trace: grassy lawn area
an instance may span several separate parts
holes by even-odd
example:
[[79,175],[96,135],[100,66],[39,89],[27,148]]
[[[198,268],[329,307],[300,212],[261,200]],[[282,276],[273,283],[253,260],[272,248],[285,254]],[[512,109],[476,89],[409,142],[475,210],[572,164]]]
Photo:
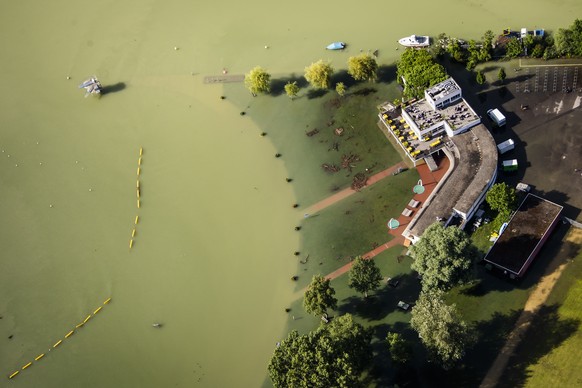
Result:
[[502,380],[508,383],[504,386],[549,387],[570,387],[582,385],[582,370],[579,366],[582,355],[582,331],[580,325],[582,321],[582,266],[582,230],[572,229],[569,233],[561,253],[569,260],[568,266],[556,284],[546,304],[539,313],[516,352],[517,356],[510,359],[510,366]]
[[[303,220],[302,225],[302,251],[298,259],[299,263],[298,270],[298,288],[303,288],[310,282],[312,275],[318,274],[326,275],[347,263],[355,256],[362,255],[393,238],[388,232],[387,223],[392,217],[397,217],[413,195],[411,189],[418,180],[418,174],[416,170],[408,170],[395,176],[390,176],[335,204]],[[309,259],[304,264],[306,255],[309,254]]]

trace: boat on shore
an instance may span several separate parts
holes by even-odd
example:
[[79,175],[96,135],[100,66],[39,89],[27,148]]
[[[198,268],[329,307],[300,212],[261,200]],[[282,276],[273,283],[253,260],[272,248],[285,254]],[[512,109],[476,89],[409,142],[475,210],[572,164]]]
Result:
[[429,36],[424,36],[410,35],[412,36],[401,38],[398,42],[398,43],[406,47],[426,47],[430,45],[430,40]]
[[341,50],[345,48],[346,46],[347,45],[343,42],[333,42],[326,47],[326,49],[331,50]]

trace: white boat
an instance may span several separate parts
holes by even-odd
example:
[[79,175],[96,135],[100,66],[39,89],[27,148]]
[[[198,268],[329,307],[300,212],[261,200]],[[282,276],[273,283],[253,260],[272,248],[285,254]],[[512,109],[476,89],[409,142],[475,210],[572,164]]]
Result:
[[404,46],[409,47],[426,47],[430,45],[430,40],[429,36],[424,36],[410,35],[412,36],[402,38],[397,42]]

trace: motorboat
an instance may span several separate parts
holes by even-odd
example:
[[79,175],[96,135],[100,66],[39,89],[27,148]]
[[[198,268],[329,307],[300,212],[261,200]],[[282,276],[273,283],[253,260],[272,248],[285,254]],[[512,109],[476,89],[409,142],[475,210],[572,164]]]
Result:
[[430,45],[430,40],[429,36],[424,36],[410,35],[412,36],[402,38],[402,39],[398,40],[398,43],[406,47],[426,47]]
[[86,97],[90,94],[94,94],[98,95],[100,94],[102,90],[102,86],[98,79],[95,77],[93,77],[86,80],[80,85],[79,84],[79,88],[84,88],[86,91],[85,97]]
[[345,48],[346,46],[347,45],[343,42],[333,42],[326,47],[326,49],[331,50],[341,50]]

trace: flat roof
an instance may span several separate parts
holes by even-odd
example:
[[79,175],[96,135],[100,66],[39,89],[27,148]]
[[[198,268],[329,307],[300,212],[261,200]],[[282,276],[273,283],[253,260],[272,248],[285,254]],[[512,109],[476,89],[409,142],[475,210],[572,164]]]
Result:
[[454,205],[454,209],[465,214],[467,214],[477,199],[495,177],[498,163],[498,150],[491,134],[487,128],[482,123],[470,131],[456,136],[450,139],[457,147],[461,156],[461,162],[465,164],[465,170],[473,176],[462,177],[463,181],[458,181],[453,184],[465,185],[463,194]]
[[523,274],[541,247],[555,223],[563,207],[530,193],[525,198],[501,235],[489,251],[484,260],[494,265],[519,276]]
[[442,121],[447,121],[450,127],[454,129],[463,127],[479,118],[465,100],[461,98],[447,107],[436,110],[435,111],[425,99],[420,100],[404,108],[406,112],[414,121],[417,127],[421,130],[432,126]]
[[447,97],[450,94],[458,92],[460,89],[459,85],[455,82],[453,78],[450,78],[437,84],[426,90],[427,94],[434,100],[437,101]]
[[425,229],[436,221],[437,217],[447,220],[455,208],[460,211],[467,212],[479,197],[486,186],[495,175],[497,167],[497,150],[493,137],[483,124],[479,124],[470,130],[451,139],[457,147],[448,147],[455,160],[451,161],[452,171],[440,187],[431,194],[431,198],[423,205],[423,209],[411,223],[409,230],[411,234],[421,237]]

